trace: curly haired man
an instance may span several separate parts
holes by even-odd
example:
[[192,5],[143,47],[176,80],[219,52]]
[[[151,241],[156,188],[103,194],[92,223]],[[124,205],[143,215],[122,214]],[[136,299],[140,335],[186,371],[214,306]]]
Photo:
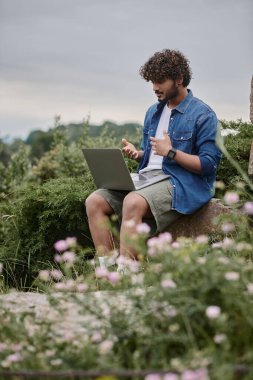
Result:
[[121,223],[120,234],[120,255],[136,256],[136,252],[129,246],[128,237],[135,233],[135,226],[143,221],[153,223],[156,233],[163,231],[182,214],[192,214],[212,198],[216,173],[221,157],[221,153],[215,143],[218,121],[215,112],[206,104],[194,96],[191,90],[187,88],[191,80],[192,74],[188,59],[179,51],[166,49],[155,53],[140,69],[140,74],[146,81],[151,82],[158,101],[147,110],[144,121],[142,140],[139,151],[133,144],[122,138],[123,153],[139,162],[137,173],[145,173],[152,176],[162,172],[170,175],[169,178],[137,191],[126,192],[98,189],[89,196],[86,201],[86,208],[90,230],[96,250],[108,255],[113,248],[111,234],[108,228],[108,222],[110,215],[117,214]]

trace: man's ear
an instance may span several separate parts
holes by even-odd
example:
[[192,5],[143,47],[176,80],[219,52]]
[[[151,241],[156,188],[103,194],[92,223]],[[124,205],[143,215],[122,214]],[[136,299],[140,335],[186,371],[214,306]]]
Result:
[[180,86],[182,85],[183,81],[183,77],[182,76],[180,77],[176,80],[177,85]]

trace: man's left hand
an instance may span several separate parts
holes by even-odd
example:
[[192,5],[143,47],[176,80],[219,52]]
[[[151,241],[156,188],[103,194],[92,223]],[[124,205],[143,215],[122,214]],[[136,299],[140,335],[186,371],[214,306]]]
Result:
[[165,130],[163,130],[163,134],[164,138],[163,139],[159,139],[154,137],[150,137],[152,149],[154,152],[154,154],[162,156],[167,156],[168,153],[172,146],[170,138]]

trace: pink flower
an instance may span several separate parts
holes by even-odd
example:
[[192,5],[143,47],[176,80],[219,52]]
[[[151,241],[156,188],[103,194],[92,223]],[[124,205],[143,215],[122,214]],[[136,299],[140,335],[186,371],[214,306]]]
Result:
[[106,340],[102,342],[99,346],[99,351],[101,355],[105,355],[109,353],[112,349],[114,344],[113,341],[109,340]]
[[141,223],[137,225],[136,228],[137,233],[142,234],[148,234],[150,231],[151,230],[148,224],[144,223]]
[[221,312],[221,311],[220,307],[216,306],[208,306],[206,310],[206,314],[209,319],[215,319],[219,317]]
[[224,197],[224,201],[228,204],[234,204],[238,202],[239,200],[239,195],[235,192],[227,192]]
[[86,291],[88,289],[88,285],[83,283],[80,283],[76,285],[76,287],[77,291],[81,293]]
[[204,235],[201,235],[197,236],[195,240],[197,244],[207,244],[208,242],[208,236]]
[[234,240],[226,237],[227,238],[224,238],[222,245],[223,248],[226,249],[231,248],[234,244]]
[[179,249],[180,247],[180,243],[176,241],[172,243],[171,246],[171,247],[175,249]]
[[213,339],[214,339],[214,342],[218,344],[220,344],[224,341],[226,340],[226,335],[224,334],[216,334]]
[[54,257],[55,262],[60,263],[62,262],[62,256],[58,254],[57,253]]
[[253,283],[248,283],[247,285],[247,289],[248,293],[253,294]]
[[100,267],[96,268],[95,272],[97,277],[100,278],[107,277],[108,271],[106,267]]
[[167,244],[171,243],[172,239],[172,235],[168,232],[164,232],[164,233],[159,234],[158,238],[160,243],[167,243]]
[[222,264],[226,265],[229,264],[229,259],[227,257],[223,256],[222,256],[218,258],[217,261]]
[[66,290],[66,286],[65,283],[60,283],[62,282],[58,283],[55,283],[54,285],[54,289],[58,290],[59,291],[65,291]]
[[145,376],[145,380],[160,380],[162,379],[160,375],[158,374],[152,373],[154,374],[150,374]]
[[253,202],[246,202],[244,205],[244,209],[245,213],[247,213],[249,215],[253,215]]
[[76,260],[76,256],[74,252],[68,251],[67,251],[63,253],[62,257],[63,261],[70,263],[72,263]]
[[233,232],[235,229],[235,225],[233,223],[229,222],[225,223],[223,223],[221,227],[221,230],[224,232],[222,233],[226,233]]
[[69,248],[75,246],[77,242],[77,241],[76,237],[67,237],[65,241]]
[[63,274],[60,270],[54,269],[50,271],[50,274],[53,279],[57,281],[59,281],[63,276]]
[[54,247],[57,251],[62,252],[67,250],[68,249],[68,245],[66,241],[64,240],[61,240],[57,241],[54,245]]
[[187,370],[184,372],[183,373],[181,379],[184,380],[208,380],[208,373],[206,369],[204,368],[199,368],[201,369],[193,370]]
[[168,373],[163,376],[163,380],[177,380],[179,379],[178,375],[177,375],[173,373]]
[[92,335],[91,340],[92,342],[96,343],[101,342],[102,338],[102,336],[100,332],[96,332]]
[[108,281],[112,284],[114,285],[115,284],[120,281],[120,274],[118,272],[114,271],[113,272],[109,272],[107,276]]
[[176,288],[176,284],[173,280],[169,279],[165,279],[161,281],[161,286],[164,288]]
[[234,272],[230,271],[232,272],[226,272],[224,277],[225,277],[226,280],[231,281],[238,281],[240,276],[239,277],[239,273],[238,272]]
[[22,357],[20,353],[14,353],[16,354],[12,354],[8,356],[7,356],[5,360],[9,362],[18,362],[22,360]]
[[39,276],[40,280],[44,281],[46,281],[44,282],[49,281],[50,277],[50,274],[48,270],[40,270],[39,272]]

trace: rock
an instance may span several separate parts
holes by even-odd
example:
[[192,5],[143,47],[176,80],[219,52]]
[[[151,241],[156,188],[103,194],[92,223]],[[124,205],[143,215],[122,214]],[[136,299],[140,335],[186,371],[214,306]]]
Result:
[[250,176],[253,180],[253,141],[252,141],[250,153],[249,164],[248,168],[248,172],[249,178]]
[[192,215],[184,215],[168,227],[168,231],[172,234],[173,238],[175,239],[181,236],[190,237],[196,237],[203,234],[207,235],[211,233],[218,232],[220,231],[219,226],[214,224],[214,219],[219,216],[224,214],[228,214],[232,212],[228,206],[223,205],[219,199],[214,198]]

